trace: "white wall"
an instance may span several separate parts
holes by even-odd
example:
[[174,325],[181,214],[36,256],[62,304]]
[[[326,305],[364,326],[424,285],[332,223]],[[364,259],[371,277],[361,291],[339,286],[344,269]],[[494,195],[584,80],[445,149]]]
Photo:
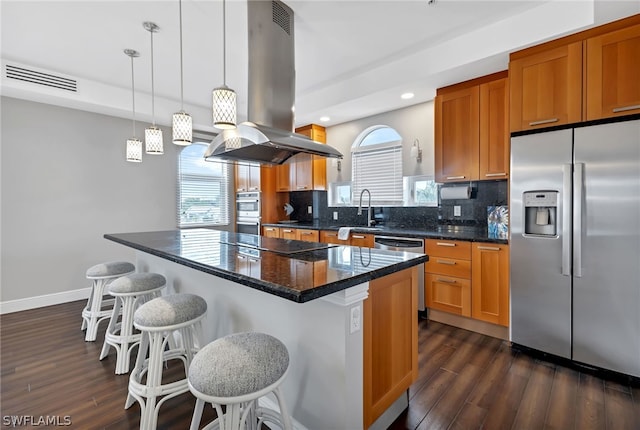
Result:
[[[434,175],[434,105],[433,100],[405,108],[345,123],[327,128],[327,143],[341,152],[345,156],[342,160],[342,167],[340,172],[333,166],[331,160],[327,161],[327,182],[351,181],[351,146],[360,133],[370,126],[379,125],[386,125],[395,129],[403,138],[403,176],[426,175]],[[422,163],[417,163],[415,158],[410,157],[410,151],[415,139],[418,139],[422,153]]]
[[[176,158],[179,150],[171,142],[170,130],[163,128],[165,155],[143,155],[143,163],[125,162],[125,142],[132,132],[131,121],[109,116],[15,99],[1,97],[1,239],[0,300],[3,304],[3,312],[7,312],[7,302],[47,295],[53,302],[65,293],[90,286],[84,275],[87,268],[100,262],[117,259],[135,260],[133,250],[102,238],[104,233],[110,233],[172,229],[176,227]],[[145,123],[137,123],[137,137],[143,138]]]

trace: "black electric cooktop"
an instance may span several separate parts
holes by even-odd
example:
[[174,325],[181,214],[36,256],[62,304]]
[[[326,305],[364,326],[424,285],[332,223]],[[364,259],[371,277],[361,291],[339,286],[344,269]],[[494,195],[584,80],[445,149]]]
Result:
[[283,254],[292,254],[302,252],[325,249],[338,245],[316,242],[310,242],[286,239],[272,238],[249,234],[239,233],[228,233],[227,235],[223,235],[220,240],[221,243],[229,245],[256,249],[262,251],[266,251]]

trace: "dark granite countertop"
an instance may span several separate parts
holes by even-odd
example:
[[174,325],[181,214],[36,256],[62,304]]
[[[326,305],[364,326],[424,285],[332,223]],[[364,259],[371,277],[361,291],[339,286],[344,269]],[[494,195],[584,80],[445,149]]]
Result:
[[[468,226],[445,225],[421,228],[389,225],[377,225],[373,230],[364,226],[348,226],[353,227],[353,231],[359,233],[368,233],[383,236],[397,236],[430,239],[455,240],[508,244],[508,240],[504,239],[488,238],[488,232],[486,227]],[[337,230],[345,225],[321,223],[313,223],[297,222],[295,223],[266,223],[262,226],[269,226],[285,228],[298,228],[320,230]]]
[[[425,262],[429,259],[423,254],[297,241],[239,234],[209,229],[186,229],[179,230],[110,234],[104,234],[105,238],[130,247],[219,277],[300,303],[309,301]],[[275,249],[279,252],[268,251],[264,248]]]

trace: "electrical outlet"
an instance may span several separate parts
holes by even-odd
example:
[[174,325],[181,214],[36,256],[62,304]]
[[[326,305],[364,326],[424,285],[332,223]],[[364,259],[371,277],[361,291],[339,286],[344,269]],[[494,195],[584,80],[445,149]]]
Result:
[[338,220],[338,213],[339,212],[335,211],[333,213],[333,220]]
[[312,211],[312,206],[308,206],[308,214],[312,214],[313,210]]
[[360,305],[358,305],[351,308],[350,329],[350,333],[354,333],[360,330],[361,324],[361,310]]
[[457,217],[461,216],[461,206],[457,205],[455,205],[454,208],[454,216],[458,216]]

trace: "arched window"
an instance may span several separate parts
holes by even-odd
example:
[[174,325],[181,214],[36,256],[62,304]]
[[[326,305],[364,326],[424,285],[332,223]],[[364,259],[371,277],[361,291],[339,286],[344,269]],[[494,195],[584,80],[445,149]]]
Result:
[[358,136],[352,145],[352,178],[353,202],[358,202],[362,190],[366,189],[370,191],[372,205],[386,205],[390,206],[397,205],[402,205],[403,199],[402,166],[402,138],[395,129],[384,125],[377,125],[366,129]]
[[177,195],[178,227],[217,225],[224,225],[229,224],[229,165],[225,162],[206,162],[203,157],[208,145],[205,143],[196,142],[182,149],[178,158],[178,178]]

